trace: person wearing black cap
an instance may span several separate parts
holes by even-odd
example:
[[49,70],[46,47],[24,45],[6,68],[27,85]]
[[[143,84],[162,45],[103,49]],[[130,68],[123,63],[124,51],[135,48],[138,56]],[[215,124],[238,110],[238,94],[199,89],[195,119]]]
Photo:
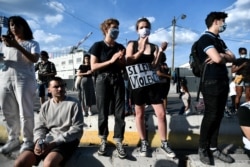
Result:
[[[55,64],[49,61],[48,62],[49,57],[47,52],[45,51],[41,51],[40,55],[41,61],[35,65],[35,71],[38,71],[38,89],[40,100],[40,104],[42,105],[45,101],[45,91],[47,86],[50,79],[54,77],[57,73],[55,66]],[[49,97],[51,97],[51,94],[49,93],[46,95]]]

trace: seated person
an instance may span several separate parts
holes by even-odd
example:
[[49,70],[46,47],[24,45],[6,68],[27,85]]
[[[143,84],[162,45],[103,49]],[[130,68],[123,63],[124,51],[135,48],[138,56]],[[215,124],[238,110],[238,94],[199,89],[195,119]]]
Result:
[[245,152],[248,156],[250,159],[250,118],[249,120],[250,116],[250,101],[249,101],[245,103],[240,106],[237,112],[238,112],[238,116],[240,127],[242,131],[243,135],[243,140]]
[[34,134],[34,141],[35,145],[33,150],[27,150],[21,153],[17,158],[15,162],[15,167],[31,167],[34,165],[38,165],[41,160],[44,160],[44,166],[62,166],[65,162],[72,154],[78,146],[83,133],[83,116],[80,103],[77,99],[67,96],[66,97],[65,83],[60,77],[56,77],[51,79],[48,86],[48,91],[52,94],[52,98],[44,103],[41,107],[39,114],[39,118],[35,125]]
[[187,115],[191,112],[190,108],[191,104],[191,96],[187,87],[186,84],[181,84],[180,93],[181,91],[181,96],[180,96],[182,100],[183,104],[183,105],[179,113],[179,115]]

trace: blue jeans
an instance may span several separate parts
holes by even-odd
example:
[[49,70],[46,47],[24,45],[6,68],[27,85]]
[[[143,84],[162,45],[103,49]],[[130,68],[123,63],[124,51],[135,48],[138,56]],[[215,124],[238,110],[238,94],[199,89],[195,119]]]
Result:
[[103,139],[106,139],[109,133],[108,124],[108,118],[109,114],[110,106],[111,102],[114,106],[112,107],[115,119],[114,132],[114,137],[113,135],[114,140],[118,141],[122,141],[124,137],[125,125],[125,112],[124,108],[125,104],[125,97],[124,99],[125,93],[124,81],[122,77],[123,76],[116,75],[112,75],[108,73],[101,73],[103,74],[98,74],[96,81],[96,95],[98,115],[98,123],[99,137]]
[[[39,97],[45,97],[46,88],[48,87],[48,83],[40,83],[42,84],[38,84],[38,91]],[[50,94],[48,91],[47,96],[51,98],[52,98],[51,92]]]
[[205,105],[205,110],[203,119],[201,124],[200,133],[200,138],[199,142],[200,148],[217,147],[218,143],[217,143],[220,125],[224,114],[225,106],[227,101],[229,88],[229,83],[227,80],[223,81],[215,80],[207,80],[203,82],[202,87],[202,92]]

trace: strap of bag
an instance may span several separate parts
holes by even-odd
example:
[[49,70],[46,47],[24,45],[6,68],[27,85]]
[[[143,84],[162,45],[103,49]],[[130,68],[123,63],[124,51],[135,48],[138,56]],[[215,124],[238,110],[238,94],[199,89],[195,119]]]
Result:
[[205,75],[205,72],[207,65],[205,62],[204,69],[202,71],[202,76],[200,80],[198,89],[197,94],[196,101],[199,101],[199,96],[200,96],[202,81],[203,83]]

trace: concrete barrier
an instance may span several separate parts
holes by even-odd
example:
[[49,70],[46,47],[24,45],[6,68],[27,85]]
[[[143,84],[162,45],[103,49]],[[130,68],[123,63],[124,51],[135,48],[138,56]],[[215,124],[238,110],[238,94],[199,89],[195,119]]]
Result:
[[[167,115],[167,137],[173,148],[182,149],[196,149],[198,145],[199,136],[200,132],[200,127],[203,116],[201,115],[193,115],[187,116],[177,115],[173,116]],[[241,138],[241,133],[237,117],[233,117],[229,118],[223,118],[220,130],[219,143],[228,143],[238,145],[242,145]],[[97,145],[100,143],[100,139],[98,137],[97,116],[86,117],[85,120],[84,134],[81,140],[81,145]],[[151,146],[154,147],[160,147],[160,140],[159,136],[158,131],[157,117],[152,113],[146,115],[147,136]],[[140,140],[136,129],[134,116],[126,117],[126,126],[124,138],[124,144],[128,146],[137,146]],[[108,137],[109,142],[113,143],[112,137],[113,137],[114,120],[114,116],[109,116],[109,127],[110,133]]]
[[[188,116],[176,115],[166,115],[167,121],[167,137],[172,147],[178,149],[196,149],[198,145],[201,121],[203,116],[201,115],[192,115]],[[242,145],[241,136],[241,131],[239,126],[237,117],[226,118],[225,116],[222,121],[219,138],[219,143],[225,143],[237,145]],[[84,133],[81,139],[81,145],[86,146],[95,145],[99,145],[100,141],[98,134],[98,118],[97,114],[92,116],[86,117],[84,119]],[[160,140],[158,130],[157,117],[152,113],[154,112],[150,112],[145,116],[147,131],[147,137],[151,146],[154,147],[160,147]],[[124,144],[128,146],[136,146],[139,144],[140,138],[139,138],[135,124],[135,120],[134,116],[129,116],[125,118],[126,124],[124,139]],[[7,132],[4,121],[2,115],[0,115],[0,142],[5,143],[7,139]],[[114,116],[109,116],[109,127],[110,133],[108,137],[108,141],[113,144],[114,120]],[[39,115],[35,114],[35,118],[37,119]]]

